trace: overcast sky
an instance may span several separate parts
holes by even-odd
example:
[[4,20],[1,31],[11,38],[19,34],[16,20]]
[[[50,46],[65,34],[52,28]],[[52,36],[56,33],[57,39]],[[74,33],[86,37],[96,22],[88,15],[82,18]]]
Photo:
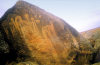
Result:
[[[80,32],[94,28],[99,27],[100,27],[100,0],[23,0],[26,1],[32,4],[36,5],[41,8],[59,17],[63,19],[77,30]],[[0,0],[0,17],[4,16],[3,15],[7,10],[8,9],[12,7],[18,0]]]

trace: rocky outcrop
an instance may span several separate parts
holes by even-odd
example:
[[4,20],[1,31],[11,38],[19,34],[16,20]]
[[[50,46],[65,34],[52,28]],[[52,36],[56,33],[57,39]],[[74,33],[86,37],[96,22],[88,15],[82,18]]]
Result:
[[6,12],[2,18],[1,17],[0,23],[1,31],[2,31],[5,38],[5,40],[9,46],[10,50],[9,56],[12,55],[14,56],[9,58],[12,59],[9,61],[8,59],[5,63],[7,64],[5,65],[12,65],[14,64],[19,65],[26,63],[30,63],[34,65],[34,61],[36,65],[81,65],[90,64],[90,62],[92,58],[92,47],[87,40],[83,37],[72,27],[63,20],[45,11],[34,5],[32,5],[26,2],[22,1],[18,1],[15,6],[14,6]]

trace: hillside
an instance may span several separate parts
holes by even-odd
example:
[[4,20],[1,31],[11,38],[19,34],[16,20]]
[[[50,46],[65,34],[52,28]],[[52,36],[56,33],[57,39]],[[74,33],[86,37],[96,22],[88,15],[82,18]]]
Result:
[[80,33],[85,37],[85,38],[89,40],[93,47],[96,51],[95,57],[96,56],[94,60],[94,62],[100,62],[100,27],[97,28],[93,29]]
[[99,34],[100,30],[100,27],[86,31],[80,33],[84,36],[84,37],[89,39],[90,38],[96,34]]

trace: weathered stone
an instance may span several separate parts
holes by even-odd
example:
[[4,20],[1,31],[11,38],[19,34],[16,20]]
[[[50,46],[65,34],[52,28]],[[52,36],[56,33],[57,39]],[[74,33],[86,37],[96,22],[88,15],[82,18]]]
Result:
[[90,64],[91,57],[92,51],[92,47],[87,40],[83,37],[72,27],[64,21],[61,19],[51,14],[46,12],[38,7],[34,5],[32,5],[23,1],[18,1],[15,6],[8,10],[5,14],[1,19],[1,28],[9,45],[11,52],[12,50],[14,51],[10,53],[13,54],[14,52],[14,55],[13,60],[9,61],[9,59],[6,63],[6,65],[10,65],[14,62],[20,64],[20,62],[25,62],[29,61],[31,62],[35,62],[39,65],[81,65]]

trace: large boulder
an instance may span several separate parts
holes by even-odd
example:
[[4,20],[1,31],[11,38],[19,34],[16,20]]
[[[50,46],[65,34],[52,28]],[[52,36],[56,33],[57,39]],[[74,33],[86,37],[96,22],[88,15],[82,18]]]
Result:
[[15,6],[14,6],[7,11],[1,19],[0,22],[0,26],[4,36],[5,36],[6,42],[8,43],[10,50],[11,51],[9,55],[11,54],[14,56],[9,58],[14,60],[9,60],[5,62],[6,64],[7,65],[12,65],[17,63],[17,65],[21,63],[22,62],[26,63],[27,62],[34,62],[39,65],[81,65],[90,64],[90,63],[92,56],[92,47],[87,40],[83,37],[72,27],[63,20],[58,17],[55,16],[34,5],[32,5],[26,2],[22,1],[18,1]]

